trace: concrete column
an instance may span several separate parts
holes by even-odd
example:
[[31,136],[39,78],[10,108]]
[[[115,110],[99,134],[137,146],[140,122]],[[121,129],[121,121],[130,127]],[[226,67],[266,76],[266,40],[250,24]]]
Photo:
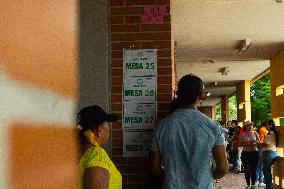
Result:
[[216,106],[212,106],[212,119],[215,120],[216,120]]
[[271,95],[271,109],[272,117],[275,122],[276,125],[280,125],[280,118],[284,116],[284,93],[283,95],[284,89],[284,74],[283,76],[284,68],[283,62],[284,60],[284,50],[271,60],[270,65],[270,75]]
[[222,96],[221,101],[221,112],[222,120],[224,123],[224,124],[228,123],[226,122],[229,121],[229,100],[228,96]]
[[238,122],[242,122],[246,120],[251,120],[251,110],[250,93],[250,81],[248,80],[244,80],[237,85],[237,96],[236,94],[237,100],[237,118]]
[[[174,43],[172,39],[173,36],[171,22],[171,1],[169,0],[155,1],[127,0],[112,0],[109,7],[110,13],[109,17],[110,25],[111,61],[111,106],[113,111],[118,114],[123,115],[123,102],[122,98],[123,84],[123,48],[140,49],[157,49],[157,72],[158,76],[157,81],[157,121],[168,115],[170,102],[172,98],[176,80],[175,77],[173,55]],[[138,188],[149,188],[154,187],[150,185],[148,172],[141,171],[150,166],[148,157],[139,157],[139,161],[137,161],[137,157],[125,157],[123,154],[124,146],[123,148],[125,133],[123,129],[123,124],[121,121],[113,124],[112,137],[112,157],[115,164],[119,167],[124,167],[121,171],[122,175],[127,178],[123,183],[123,189]],[[166,5],[166,12],[163,23],[156,24],[152,24],[145,22],[140,18],[144,16],[145,5],[151,5],[157,9],[161,5]],[[132,170],[134,166],[136,169]]]
[[79,36],[79,77],[80,75],[79,83],[80,81],[79,90],[79,101],[78,105],[80,110],[84,106],[96,104],[101,106],[108,110],[110,109],[110,63],[109,56],[110,52],[109,45],[109,38],[108,29],[109,25],[108,20],[108,2],[104,0],[93,1],[91,0],[87,0],[83,1],[80,1]]
[[[284,85],[284,74],[283,76],[284,68],[283,62],[284,60],[284,51],[282,51],[270,61],[270,76],[271,98],[271,111],[272,117],[275,122],[275,124],[279,126],[280,124],[280,118],[284,117]],[[280,181],[279,185],[283,184],[284,172],[277,169],[279,167],[283,167],[283,163],[284,162],[277,160],[274,166],[273,167],[274,183],[276,183]],[[283,156],[283,152],[284,140],[283,141],[284,133],[284,128],[282,127],[278,127],[279,137],[279,142],[277,150],[278,155]]]
[[[110,57],[109,34],[109,23],[108,18],[109,14],[108,9],[108,1],[102,0],[92,1],[94,0],[85,0],[83,1],[79,1],[79,40],[79,88],[78,110],[86,106],[93,105],[99,105],[104,108],[107,112],[111,111],[110,102],[110,91],[111,87],[110,74],[110,62],[109,55]],[[111,137],[108,144],[104,146],[108,153],[111,153]]]

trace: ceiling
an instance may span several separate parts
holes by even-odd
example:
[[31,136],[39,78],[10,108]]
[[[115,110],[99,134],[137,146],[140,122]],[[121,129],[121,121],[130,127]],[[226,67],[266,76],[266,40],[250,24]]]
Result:
[[[232,95],[236,90],[236,84],[243,80],[252,80],[269,69],[270,60],[280,52],[284,50],[284,3],[279,3],[275,0],[174,0],[172,7],[172,27],[176,44],[177,66],[177,74],[178,80],[184,75],[192,73],[202,78],[205,84],[206,90],[211,92],[211,96],[201,105],[206,106],[214,106],[219,102],[222,95]],[[251,39],[251,45],[247,51],[240,54],[238,49],[245,38]],[[225,68],[230,72],[226,75],[222,75],[221,71]],[[216,81],[217,87],[211,84]]]

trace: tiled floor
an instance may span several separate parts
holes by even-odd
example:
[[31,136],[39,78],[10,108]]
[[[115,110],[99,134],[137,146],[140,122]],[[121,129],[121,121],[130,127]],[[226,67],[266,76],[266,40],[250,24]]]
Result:
[[[215,188],[218,189],[244,189],[246,186],[245,177],[244,179],[244,174],[240,174],[233,172],[235,171],[230,171],[225,177],[220,180],[222,182],[218,183],[215,183]],[[259,187],[259,189],[263,189],[265,187]]]

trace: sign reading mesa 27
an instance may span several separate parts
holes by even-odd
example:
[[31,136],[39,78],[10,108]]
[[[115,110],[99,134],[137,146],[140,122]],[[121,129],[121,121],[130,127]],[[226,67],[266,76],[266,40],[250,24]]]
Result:
[[147,129],[151,129],[155,126],[156,120],[156,104],[152,103],[138,103],[130,101],[123,103],[123,129]]

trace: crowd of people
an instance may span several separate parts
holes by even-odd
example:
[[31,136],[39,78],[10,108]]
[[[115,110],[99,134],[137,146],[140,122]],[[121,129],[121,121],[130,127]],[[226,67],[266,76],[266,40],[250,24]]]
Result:
[[243,124],[243,127],[238,126],[238,122],[236,120],[232,120],[227,122],[226,126],[223,126],[223,132],[224,132],[228,161],[231,165],[231,169],[232,169],[238,173],[245,173],[245,179],[247,184],[247,188],[257,188],[258,186],[265,187],[266,185],[266,189],[272,189],[272,180],[271,167],[277,158],[277,153],[276,148],[278,145],[278,133],[276,129],[274,121],[270,120],[262,122],[260,126],[255,126],[253,122],[249,121],[245,121]]
[[[177,98],[172,101],[169,114],[166,118],[162,119],[154,129],[150,158],[152,173],[158,177],[162,182],[161,186],[155,188],[172,189],[214,189],[214,181],[222,178],[229,170],[229,162],[234,170],[238,172],[244,171],[247,188],[255,188],[258,182],[260,186],[266,184],[266,189],[271,189],[272,182],[271,167],[277,157],[276,148],[278,141],[278,134],[275,128],[275,123],[271,120],[264,122],[255,132],[253,122],[249,121],[244,122],[243,127],[238,126],[238,122],[235,120],[228,122],[224,128],[202,113],[197,108],[204,97],[204,86],[202,80],[198,77],[190,74],[181,78],[178,84]],[[119,119],[116,115],[107,113],[100,107],[95,105],[83,108],[78,114],[77,123],[80,145],[80,160],[79,164],[80,188],[89,189],[122,189],[122,177],[119,171],[101,146],[105,144],[109,138],[109,129],[108,122],[113,122]]]

